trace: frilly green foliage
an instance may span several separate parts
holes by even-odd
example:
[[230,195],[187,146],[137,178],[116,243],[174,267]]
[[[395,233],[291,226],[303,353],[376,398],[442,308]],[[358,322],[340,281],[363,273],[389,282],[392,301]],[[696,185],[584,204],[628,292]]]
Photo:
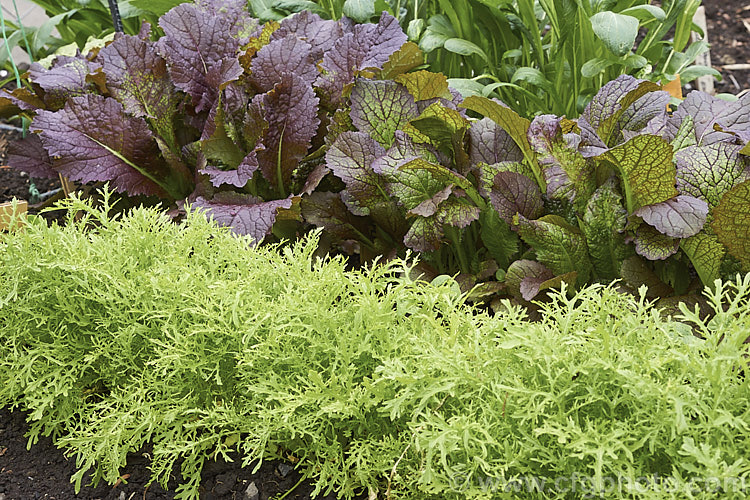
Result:
[[[750,322],[750,277],[714,287],[706,298],[716,313],[704,320],[684,306],[676,321],[658,313],[644,298],[619,293],[611,286],[594,285],[569,296],[564,288],[542,306],[542,322],[526,322],[523,309],[506,302],[506,312],[493,316],[469,308],[453,279],[418,284],[405,277],[413,264],[401,260],[349,273],[342,258],[316,258],[317,233],[288,246],[252,247],[250,241],[189,212],[186,222],[177,225],[155,209],[139,209],[109,221],[107,196],[100,210],[76,199],[68,202],[71,215],[83,210],[85,217],[62,228],[31,219],[24,231],[0,235],[0,405],[29,410],[32,442],[45,433],[77,457],[79,486],[86,469],[95,468],[94,481],[116,482],[127,453],[152,442],[154,479],[165,483],[174,462],[183,458],[180,498],[198,498],[199,471],[206,460],[238,449],[246,465],[265,457],[298,456],[298,468],[317,484],[317,493],[334,491],[346,499],[363,490],[405,499],[499,498],[502,493],[485,489],[496,478],[586,476],[603,481],[610,477],[671,476],[686,482],[693,477],[747,478],[750,473],[750,382],[746,376]],[[566,498],[548,485],[543,494],[526,493],[526,498]],[[732,491],[697,494],[701,498],[744,498]]]

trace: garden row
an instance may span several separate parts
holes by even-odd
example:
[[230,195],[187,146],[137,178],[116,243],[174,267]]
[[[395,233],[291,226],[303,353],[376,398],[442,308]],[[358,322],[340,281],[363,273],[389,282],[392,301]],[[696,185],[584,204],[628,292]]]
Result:
[[[330,251],[359,255],[360,262],[418,251],[424,276],[455,275],[475,299],[509,297],[524,303],[565,281],[575,287],[622,278],[633,290],[646,283],[653,296],[684,297],[719,278],[730,278],[750,265],[749,227],[741,217],[750,196],[748,174],[749,96],[731,102],[694,91],[671,112],[672,97],[655,83],[624,75],[602,86],[577,119],[544,114],[527,119],[501,102],[482,95],[460,95],[443,75],[422,69],[426,56],[403,32],[396,18],[383,12],[377,25],[328,20],[306,11],[283,20],[260,24],[239,1],[178,5],[160,18],[156,32],[146,23],[138,35],[116,35],[113,41],[84,55],[58,56],[48,69],[36,63],[28,74],[31,85],[0,98],[2,113],[27,116],[33,133],[11,149],[9,163],[36,176],[63,176],[78,182],[109,181],[116,190],[162,203],[178,217],[189,204],[254,241],[292,239],[316,226],[325,229],[324,241]],[[642,5],[630,13],[655,10]]]
[[411,280],[415,263],[398,259],[370,268],[347,272],[344,258],[316,258],[319,231],[287,246],[253,246],[193,211],[178,225],[155,208],[139,208],[112,220],[108,192],[101,209],[74,197],[66,202],[73,222],[62,228],[31,217],[23,231],[0,234],[0,329],[0,405],[29,411],[32,443],[41,434],[49,434],[75,458],[80,469],[73,479],[79,487],[87,469],[96,481],[120,482],[126,454],[150,442],[153,479],[166,484],[175,463],[181,472],[179,498],[198,498],[200,471],[205,461],[237,452],[245,465],[273,457],[288,460],[323,492],[335,491],[342,499],[364,492],[372,498],[443,499],[488,498],[514,491],[526,498],[580,498],[582,494],[615,498],[745,498],[750,443],[746,338],[750,323],[750,278],[717,286],[706,298],[712,312],[709,320],[684,305],[676,318],[666,318],[646,300],[644,288],[635,297],[603,285],[552,293],[539,322],[527,322],[524,309],[505,301],[505,311],[493,316],[470,307],[452,278],[428,284]]

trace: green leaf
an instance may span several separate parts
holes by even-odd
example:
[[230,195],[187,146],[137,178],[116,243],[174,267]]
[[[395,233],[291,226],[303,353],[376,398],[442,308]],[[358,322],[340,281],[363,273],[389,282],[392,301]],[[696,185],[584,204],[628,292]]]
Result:
[[442,151],[448,153],[453,153],[457,150],[462,149],[464,135],[469,125],[468,120],[461,115],[457,110],[444,107],[436,102],[431,105],[417,118],[411,121],[410,124],[430,139],[431,144],[432,144]]
[[631,245],[626,244],[624,230],[627,220],[627,213],[622,204],[622,197],[616,190],[613,182],[608,182],[598,188],[589,201],[582,219],[581,228],[586,238],[586,243],[597,277],[609,279],[619,278],[622,263],[625,259],[633,255],[633,249]]
[[435,73],[428,71],[423,70],[397,76],[395,79],[400,84],[404,85],[416,101],[421,101],[436,98],[452,99],[448,84],[448,79],[441,73]]
[[632,138],[625,143],[604,153],[597,158],[606,160],[613,164],[619,173],[626,196],[626,207],[629,213],[643,206],[665,201],[678,195],[675,185],[676,168],[672,160],[672,146],[660,137],[651,135],[640,135]]
[[653,20],[662,21],[666,20],[666,14],[663,9],[654,5],[639,5],[628,8],[621,11],[620,14],[631,16],[643,21]]
[[530,67],[519,67],[514,73],[511,79],[513,83],[523,82],[543,90],[551,94],[555,94],[554,86],[544,75],[540,70]]
[[631,16],[620,14],[609,11],[594,14],[590,19],[593,29],[595,33],[612,53],[617,56],[623,56],[630,52],[634,45],[638,33],[639,23],[637,18]]
[[712,211],[713,219],[711,226],[717,236],[719,241],[725,245],[732,256],[739,260],[745,270],[750,269],[750,212],[748,208],[750,204],[750,180],[740,183],[724,194],[718,206]]
[[585,237],[579,229],[569,224],[561,217],[554,215],[548,215],[536,220],[530,220],[520,217],[514,218],[520,237],[535,250],[538,261],[542,263],[557,275],[569,273],[574,271],[578,272],[580,283],[586,282],[589,278],[592,268],[588,253]]
[[375,14],[375,0],[345,0],[343,7],[343,14],[348,17],[360,23],[365,23],[371,19]]
[[406,42],[402,47],[391,55],[380,72],[380,78],[385,80],[389,79],[393,79],[424,64],[424,55],[417,45],[412,42]]
[[693,266],[697,272],[704,286],[712,286],[715,280],[720,278],[720,271],[722,261],[726,252],[725,248],[715,235],[704,230],[696,235],[686,239],[681,240],[680,247],[690,260]]
[[131,0],[129,4],[139,9],[153,14],[157,16],[161,16],[176,6],[184,2],[181,0]]
[[492,257],[501,269],[505,269],[509,265],[511,257],[519,251],[519,243],[518,236],[511,230],[509,225],[499,217],[497,213],[493,210],[488,208],[481,212],[480,217],[480,236],[482,241]]
[[528,164],[533,171],[534,177],[542,192],[546,192],[546,185],[540,168],[536,161],[535,154],[529,142],[527,135],[530,123],[528,119],[522,117],[509,108],[485,97],[477,96],[471,96],[466,98],[461,106],[487,117],[492,120],[508,133],[521,150]]
[[721,74],[715,68],[699,65],[694,65],[689,67],[680,74],[681,82],[686,83],[694,80],[700,77],[705,76],[712,76],[718,79],[721,79]]
[[597,57],[586,62],[581,68],[581,75],[586,78],[591,78],[595,77],[611,66],[617,62],[616,60],[610,58],[604,57]]
[[460,55],[467,56],[478,55],[486,62],[490,62],[485,52],[477,45],[469,41],[459,38],[450,38],[444,41],[443,48],[446,50]]

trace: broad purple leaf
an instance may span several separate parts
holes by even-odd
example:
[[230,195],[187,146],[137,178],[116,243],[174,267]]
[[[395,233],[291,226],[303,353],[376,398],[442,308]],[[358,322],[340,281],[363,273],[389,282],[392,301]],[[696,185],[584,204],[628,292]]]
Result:
[[324,164],[326,163],[318,164],[308,176],[302,189],[302,194],[309,194],[313,193],[319,184],[322,180],[331,170]]
[[385,155],[380,156],[372,163],[372,167],[375,172],[379,174],[390,175],[396,175],[399,168],[413,160],[420,158],[429,162],[436,162],[436,158],[435,154],[427,145],[415,143],[408,134],[402,131],[395,131],[395,140]]
[[639,134],[649,124],[655,125],[666,123],[667,113],[667,109],[670,99],[669,93],[665,91],[654,91],[646,94],[639,98],[629,107],[625,109],[616,124],[613,134],[616,135],[625,131],[633,131]]
[[712,207],[718,205],[722,196],[734,186],[750,178],[750,160],[739,153],[742,146],[724,142],[718,142],[704,146],[691,146],[678,151],[674,156],[677,170],[676,177],[676,185],[679,192],[699,198],[707,202]]
[[267,201],[255,197],[234,192],[219,192],[210,201],[200,196],[195,200],[192,206],[206,210],[207,216],[213,219],[221,226],[229,226],[233,232],[242,235],[248,235],[258,244],[270,233],[277,216],[278,209],[288,209],[292,207],[293,201],[291,197],[286,199]]
[[390,147],[395,139],[394,133],[419,115],[413,96],[401,85],[393,81],[382,81],[358,79],[353,88],[351,96],[351,117],[353,125],[361,131],[367,133],[385,147]]
[[524,175],[530,178],[534,175],[531,170],[525,163],[517,162],[500,162],[500,163],[488,165],[489,164],[480,163],[477,168],[478,185],[477,189],[483,197],[488,198],[494,186],[494,180],[498,173],[503,172],[512,172]]
[[[651,82],[636,79],[627,75],[622,75],[616,79],[604,85],[587,106],[578,121],[584,146],[591,150],[586,156],[591,156],[602,153],[604,149],[615,145],[622,141],[621,132],[623,124],[639,118],[643,113],[627,111],[645,95],[659,89],[658,85]],[[644,103],[649,105],[644,107],[650,113],[653,105],[647,99]]]
[[378,24],[361,24],[355,25],[352,32],[346,34],[336,42],[333,48],[324,54],[321,68],[325,73],[317,80],[317,85],[326,96],[326,101],[335,107],[341,102],[344,87],[353,82],[354,78],[358,72],[367,68],[381,68],[388,60],[391,54],[395,52],[407,41],[407,37],[403,32],[395,18],[383,12]]
[[704,201],[689,195],[679,195],[674,198],[663,202],[644,206],[634,211],[634,215],[638,216],[662,233],[673,238],[687,238],[696,234],[704,227],[708,213],[708,204]]
[[167,72],[166,61],[157,54],[153,43],[136,36],[130,36],[117,33],[114,42],[100,50],[98,57],[107,78],[107,87],[112,95],[123,105],[126,112],[137,117],[147,117],[159,135],[171,146],[175,145],[173,118],[179,102],[179,98]]
[[488,164],[493,164],[501,162],[519,162],[523,160],[523,154],[521,150],[510,135],[502,128],[489,118],[482,118],[481,120],[473,122],[469,131],[469,157],[473,166],[477,166],[481,162]]
[[263,110],[268,127],[264,132],[261,141],[265,148],[257,154],[263,176],[274,186],[288,186],[293,172],[302,158],[306,156],[312,140],[317,132],[319,121],[317,114],[319,100],[309,83],[294,75],[284,74],[271,91],[256,96],[253,100],[262,99]]
[[228,22],[230,27],[229,31],[232,36],[239,39],[246,44],[246,38],[259,28],[259,24],[258,20],[252,17],[247,9],[247,0],[198,0],[194,3],[205,13],[214,16],[220,16],[225,18]]
[[563,135],[560,119],[552,115],[541,115],[534,118],[529,127],[527,135],[530,144],[537,155],[537,161],[542,166],[542,170],[546,183],[546,195],[551,199],[566,199],[572,202],[576,202],[576,208],[581,212],[586,202],[596,187],[592,168],[577,150],[577,143],[579,136],[572,134]]
[[340,22],[328,20],[324,20],[318,15],[306,10],[285,19],[281,21],[280,28],[272,34],[271,40],[281,39],[291,34],[311,45],[312,58],[316,61],[320,60],[324,54],[333,48],[337,40],[344,36],[345,31]]
[[8,151],[8,164],[14,168],[27,173],[32,177],[39,178],[54,178],[58,177],[58,173],[53,167],[51,159],[42,145],[40,138],[38,134],[30,134],[26,138],[11,142]]
[[354,216],[347,208],[341,199],[338,193],[324,192],[317,192],[303,198],[301,204],[302,215],[305,221],[318,227],[322,227],[329,233],[341,240],[359,240],[363,234],[367,236],[370,232],[367,218]]
[[252,61],[251,70],[251,82],[262,92],[266,92],[272,89],[282,78],[283,74],[295,75],[308,84],[312,84],[319,74],[313,59],[310,45],[291,34],[283,38],[274,40],[260,49]]
[[493,181],[493,186],[489,196],[491,203],[502,219],[511,224],[515,215],[519,213],[528,219],[535,219],[541,216],[543,212],[543,204],[542,195],[536,182],[528,177],[519,173],[511,172],[498,172]]
[[95,71],[99,65],[90,62],[82,57],[73,57],[61,56],[56,59],[55,63],[50,69],[46,69],[37,63],[33,63],[29,71],[29,79],[34,85],[42,90],[42,98],[49,109],[59,109],[64,105],[68,98],[79,96],[89,93],[94,89],[93,85],[86,81],[86,76]]
[[437,211],[440,204],[449,198],[453,190],[453,186],[449,185],[436,193],[432,196],[424,200],[416,206],[408,211],[407,214],[412,215],[416,215],[424,217],[428,217],[434,215]]
[[[696,142],[700,145],[707,145],[722,141],[734,142],[733,137],[729,132],[750,132],[750,94],[745,95],[737,101],[729,102],[702,92],[690,92],[669,121],[671,127],[675,132],[687,116],[692,117]],[[714,129],[715,124],[727,132],[719,131]]]
[[356,215],[366,216],[370,213],[369,206],[373,201],[385,199],[385,186],[387,182],[385,178],[373,170],[372,165],[376,158],[383,156],[386,152],[384,148],[366,134],[361,132],[343,132],[336,140],[326,153],[326,166],[330,168],[334,175],[343,181],[346,186],[347,196],[343,199],[351,211]]
[[542,291],[551,288],[559,288],[564,281],[570,284],[575,284],[577,276],[577,272],[572,272],[557,276],[542,264],[538,262],[530,260],[517,260],[510,265],[506,273],[505,282],[513,293],[521,296],[525,301],[530,301],[534,298]]
[[635,238],[635,249],[638,254],[650,260],[664,260],[676,253],[679,247],[680,238],[674,238],[667,236],[648,224],[642,224],[636,229]]
[[190,95],[197,112],[210,109],[216,101],[219,91],[223,85],[238,78],[244,73],[238,61],[239,41],[232,36],[237,27],[228,16],[213,15],[192,4],[183,4],[174,8],[160,18],[159,25],[166,34],[157,43],[157,51],[167,61],[173,84]]
[[218,187],[225,184],[229,184],[241,189],[252,178],[254,173],[259,167],[257,159],[256,152],[252,150],[243,160],[236,169],[224,170],[212,166],[208,166],[198,171],[202,174],[208,175],[213,186]]
[[433,215],[428,217],[417,217],[404,237],[404,243],[410,249],[421,252],[434,251],[440,247],[444,236],[444,224],[460,228],[466,227],[479,217],[479,209],[475,206],[464,204],[453,198],[440,204],[439,210]]
[[40,132],[41,143],[55,162],[55,169],[71,180],[83,182],[100,181],[109,181],[116,190],[134,195],[141,194],[180,198],[185,194],[171,189],[169,195],[165,190],[169,184],[170,171],[161,158],[159,149],[147,124],[143,119],[127,115],[121,104],[114,100],[94,95],[87,95],[70,99],[63,109],[55,112],[40,111],[33,121],[31,131]]

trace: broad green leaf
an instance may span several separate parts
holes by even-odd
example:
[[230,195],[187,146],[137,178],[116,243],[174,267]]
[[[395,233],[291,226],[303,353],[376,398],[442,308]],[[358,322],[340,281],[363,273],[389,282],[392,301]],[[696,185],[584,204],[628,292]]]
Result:
[[511,230],[509,225],[499,217],[495,211],[490,209],[484,209],[480,215],[480,236],[482,241],[492,257],[501,269],[506,269],[510,262],[510,258],[519,250],[519,243],[518,236]]
[[390,55],[388,62],[384,64],[380,74],[381,80],[394,79],[406,73],[411,70],[424,64],[424,55],[417,45],[412,42],[407,42],[397,51]]
[[445,184],[451,183],[468,191],[473,190],[473,186],[469,180],[439,164],[428,162],[421,158],[417,158],[405,164],[398,169],[402,171],[408,171],[412,170],[429,172],[435,179],[438,179]]
[[594,32],[602,41],[609,50],[616,56],[623,56],[630,52],[634,45],[638,33],[639,23],[637,18],[631,16],[620,14],[609,11],[597,13],[590,18]]
[[726,246],[732,256],[739,260],[745,270],[750,269],[750,210],[750,180],[740,183],[725,194],[712,213],[713,217],[712,227],[720,242]]
[[615,166],[620,176],[626,198],[626,208],[630,214],[642,206],[661,202],[677,196],[678,192],[675,187],[676,169],[672,159],[672,146],[660,137],[651,135],[640,135],[634,137],[625,143],[604,153],[597,158],[607,160]]
[[132,6],[144,11],[160,16],[164,14],[176,6],[184,2],[181,0],[131,0],[129,2]]
[[441,73],[435,73],[428,71],[423,70],[397,76],[395,80],[406,87],[416,101],[421,101],[436,98],[453,99],[449,90],[447,78]]
[[436,102],[431,105],[421,113],[419,117],[409,123],[422,134],[430,139],[430,143],[446,153],[452,153],[458,149],[462,149],[463,145],[463,137],[469,125],[469,121],[465,118],[456,110],[444,107]]
[[745,156],[750,156],[750,143],[748,143],[740,150],[740,154],[747,155]]
[[477,96],[470,96],[464,100],[462,107],[471,110],[489,118],[492,120],[508,133],[521,150],[530,167],[532,168],[534,177],[543,193],[546,191],[546,184],[543,178],[541,170],[536,161],[535,154],[528,140],[527,133],[531,122],[527,119],[522,117],[509,108],[485,97]]
[[343,7],[343,14],[348,17],[360,23],[367,23],[375,14],[375,0],[345,0]]
[[351,116],[353,123],[360,131],[365,132],[375,139],[383,146],[387,148],[391,146],[395,139],[395,131],[419,115],[415,100],[404,87],[392,81],[380,81],[359,79],[355,82],[351,95]]
[[740,146],[726,142],[718,142],[708,145],[687,147],[675,153],[674,158],[676,166],[676,186],[681,193],[691,195],[705,201],[712,207],[716,206],[726,192],[736,185],[750,178],[749,164],[746,158],[739,154]]
[[530,67],[519,67],[514,73],[511,79],[513,83],[523,82],[538,88],[551,94],[555,93],[554,86],[544,75],[540,70]]
[[647,224],[642,224],[635,230],[635,247],[636,253],[650,260],[664,260],[673,255],[677,252],[680,239],[670,237],[663,234],[653,227]]
[[581,223],[581,228],[586,238],[586,242],[597,277],[609,279],[619,278],[622,262],[633,254],[633,247],[626,244],[624,230],[626,223],[627,213],[622,204],[622,197],[616,190],[613,182],[608,182],[598,188],[589,201]]
[[535,250],[538,261],[546,266],[557,275],[569,273],[574,271],[578,272],[578,277],[581,283],[587,282],[592,270],[584,235],[579,229],[569,224],[561,217],[554,215],[548,215],[536,220],[529,220],[522,217],[516,217],[514,221],[522,239]]
[[486,62],[490,62],[485,52],[477,45],[469,41],[459,38],[449,38],[444,42],[443,47],[446,50],[461,55],[465,56],[478,55]]
[[631,16],[643,21],[653,20],[662,21],[666,20],[666,14],[663,9],[654,5],[638,5],[622,10],[620,14]]
[[721,262],[726,252],[725,248],[715,235],[704,230],[692,237],[684,239],[680,242],[680,247],[690,260],[692,264],[699,276],[704,286],[712,286],[715,280],[720,278]]
[[679,151],[690,146],[697,146],[697,141],[694,128],[694,121],[692,115],[686,115],[683,120],[671,143],[676,156]]
[[597,57],[586,62],[581,68],[581,75],[586,78],[592,78],[598,76],[602,72],[617,62],[616,60],[610,58],[604,57]]
[[716,78],[721,78],[721,74],[715,69],[711,67],[700,65],[692,65],[680,73],[680,78],[682,83],[687,83],[692,81],[700,77],[705,76],[712,76]]

